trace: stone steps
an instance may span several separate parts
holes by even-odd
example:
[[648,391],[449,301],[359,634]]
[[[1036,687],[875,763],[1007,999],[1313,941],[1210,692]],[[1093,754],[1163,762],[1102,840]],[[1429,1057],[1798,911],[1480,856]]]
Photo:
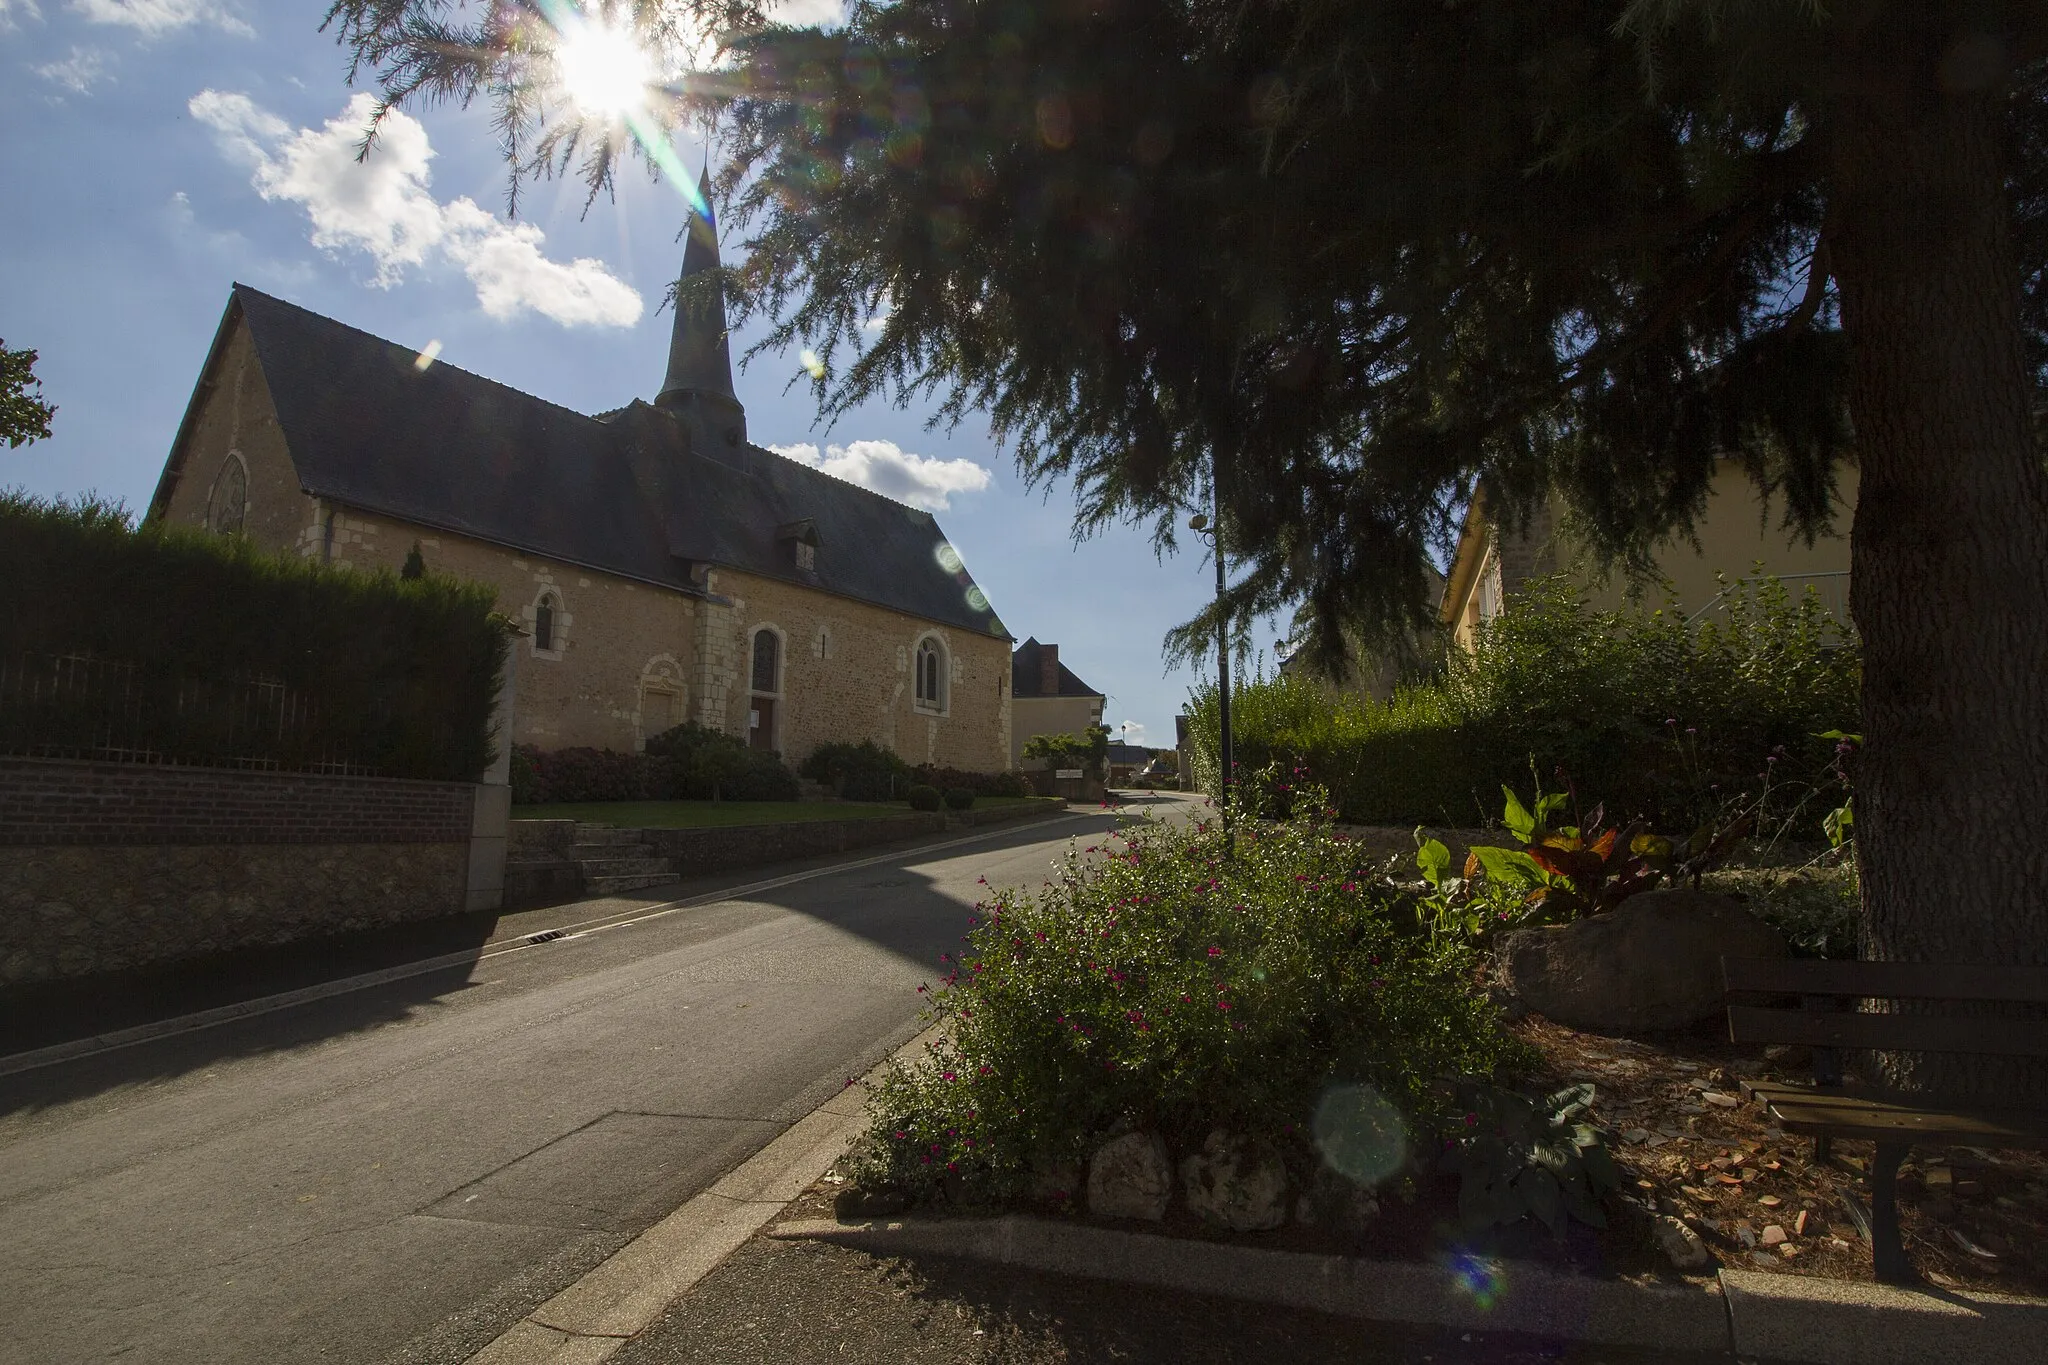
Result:
[[669,859],[657,855],[652,846],[642,841],[637,830],[578,822],[569,855],[580,870],[584,896],[600,896],[624,893],[677,880]]
[[610,876],[584,876],[584,894],[588,897],[612,895],[673,882],[677,880],[673,872],[666,870],[656,873]]
[[655,856],[653,846],[640,842],[610,842],[606,843],[579,843],[571,846],[567,854],[572,860],[579,861]]
[[597,824],[578,822],[575,831],[575,843],[579,846],[606,844],[610,845],[638,843],[639,831]]
[[666,858],[651,856],[627,856],[623,857],[588,858],[578,859],[586,879],[625,876],[659,875],[672,876],[670,861]]

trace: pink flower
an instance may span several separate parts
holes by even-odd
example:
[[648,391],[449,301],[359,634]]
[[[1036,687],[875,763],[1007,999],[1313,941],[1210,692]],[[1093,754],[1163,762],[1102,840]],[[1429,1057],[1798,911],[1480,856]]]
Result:
[[1217,946],[1210,946],[1207,951],[1207,955],[1212,959],[1219,958],[1222,954],[1222,950]]
[[947,1071],[943,1073],[943,1079],[948,1082],[956,1081],[957,1077],[956,1073],[952,1071]]

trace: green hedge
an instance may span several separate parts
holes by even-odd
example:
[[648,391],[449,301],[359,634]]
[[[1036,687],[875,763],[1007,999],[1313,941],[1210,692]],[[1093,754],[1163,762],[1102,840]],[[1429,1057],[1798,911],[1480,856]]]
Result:
[[[1834,788],[1835,741],[1816,738],[1821,731],[1857,729],[1860,661],[1855,640],[1832,625],[1813,593],[1794,600],[1775,579],[1729,586],[1724,616],[1695,630],[1673,611],[1592,612],[1569,579],[1541,580],[1512,595],[1503,614],[1481,628],[1472,654],[1455,656],[1442,676],[1380,702],[1355,694],[1334,697],[1312,679],[1258,678],[1233,693],[1233,727],[1240,778],[1251,796],[1271,802],[1279,786],[1306,776],[1327,787],[1342,818],[1364,824],[1488,825],[1499,817],[1502,785],[1575,789],[1587,807],[1602,800],[1613,820],[1643,816],[1672,828],[1725,809],[1738,794],[1772,788],[1777,813],[1788,814],[1803,796]],[[1214,687],[1195,692],[1189,739],[1199,785],[1216,790],[1218,725]]]
[[491,588],[436,576],[401,582],[394,574],[331,567],[261,551],[245,539],[154,527],[131,529],[124,508],[93,499],[46,501],[0,491],[0,579],[9,585],[0,613],[0,752],[377,773],[401,777],[474,781],[492,760],[491,711],[509,637]]

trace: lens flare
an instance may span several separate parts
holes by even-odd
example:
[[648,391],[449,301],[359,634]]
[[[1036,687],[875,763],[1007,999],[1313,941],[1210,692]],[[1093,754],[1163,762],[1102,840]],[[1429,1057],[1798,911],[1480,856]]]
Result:
[[940,542],[934,551],[934,559],[947,574],[957,574],[963,569],[963,560],[956,550],[948,543]]
[[1450,1256],[1449,1268],[1458,1287],[1472,1298],[1476,1306],[1483,1311],[1491,1308],[1499,1298],[1502,1288],[1503,1268],[1500,1262],[1482,1258],[1469,1252],[1459,1251]]
[[985,594],[977,585],[969,589],[965,598],[967,605],[977,613],[986,611],[988,607],[988,600]]
[[825,376],[826,368],[822,360],[815,351],[809,348],[805,348],[800,351],[799,360],[800,364],[813,380],[821,380]]
[[1407,1133],[1399,1111],[1370,1085],[1346,1083],[1331,1086],[1320,1099],[1312,1125],[1314,1144],[1328,1167],[1355,1183],[1368,1188],[1378,1187],[1400,1170],[1407,1156]]

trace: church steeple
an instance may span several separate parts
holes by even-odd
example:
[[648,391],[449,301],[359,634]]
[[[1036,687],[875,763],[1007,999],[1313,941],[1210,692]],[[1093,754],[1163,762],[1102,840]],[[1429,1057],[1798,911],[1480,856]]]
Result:
[[[691,211],[666,376],[655,403],[681,417],[689,428],[694,446],[709,452],[745,444],[745,416],[734,390],[722,291],[700,282],[699,289],[709,289],[709,299],[691,299],[693,278],[719,270],[720,262],[716,225],[707,213]],[[708,207],[709,182],[708,164],[700,181],[700,195]]]

